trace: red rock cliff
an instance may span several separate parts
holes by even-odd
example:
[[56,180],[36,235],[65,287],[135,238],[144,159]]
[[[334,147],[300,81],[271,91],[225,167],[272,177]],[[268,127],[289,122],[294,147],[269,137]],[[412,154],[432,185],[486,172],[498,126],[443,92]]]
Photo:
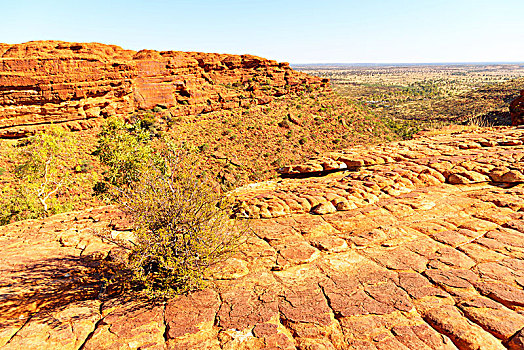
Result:
[[131,112],[137,109],[149,109],[159,105],[169,108],[171,115],[188,115],[233,108],[253,103],[263,104],[275,97],[306,88],[323,88],[328,82],[293,70],[286,64],[250,55],[211,54],[190,52],[144,50],[137,52],[123,49],[117,46],[94,43],[72,43],[56,41],[40,41],[13,45],[0,44],[0,137],[11,137],[22,136],[30,128],[40,124],[69,122],[81,127],[90,127],[90,119]]

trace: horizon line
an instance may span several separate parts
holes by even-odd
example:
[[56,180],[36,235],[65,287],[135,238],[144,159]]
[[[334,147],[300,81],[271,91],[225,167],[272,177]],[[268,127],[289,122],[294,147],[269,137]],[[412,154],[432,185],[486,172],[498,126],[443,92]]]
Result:
[[300,63],[290,63],[291,66],[312,65],[322,66],[335,65],[345,65],[349,66],[354,65],[464,65],[468,64],[481,65],[509,64],[524,64],[524,61],[451,61],[447,62],[443,61],[441,62],[338,62],[320,63],[316,62]]

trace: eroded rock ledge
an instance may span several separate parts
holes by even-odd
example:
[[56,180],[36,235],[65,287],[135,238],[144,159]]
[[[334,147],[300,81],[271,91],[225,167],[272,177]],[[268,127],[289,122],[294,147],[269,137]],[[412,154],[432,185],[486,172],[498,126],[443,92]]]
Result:
[[[524,342],[524,181],[521,177],[524,152],[522,140],[524,130],[501,128],[479,132],[437,136],[371,149],[358,148],[343,153],[354,161],[361,155],[360,168],[324,177],[282,180],[267,187],[251,186],[235,193],[241,200],[267,210],[265,219],[251,219],[253,233],[238,254],[214,269],[209,275],[210,285],[208,289],[157,304],[119,298],[100,298],[100,284],[90,271],[89,256],[105,256],[113,248],[89,234],[90,229],[110,227],[115,235],[126,234],[129,227],[116,208],[108,207],[58,215],[44,221],[32,220],[16,223],[0,228],[0,259],[3,269],[0,279],[0,348],[7,349],[410,349],[522,349]],[[313,199],[336,208],[314,214],[300,206],[294,212],[286,200],[290,193],[314,206]],[[334,193],[355,205],[341,208],[329,193]],[[336,162],[341,159],[335,154],[326,157]]]
[[524,182],[524,129],[499,127],[475,132],[463,132],[399,142],[378,146],[358,146],[351,149],[327,153],[304,163],[281,168],[280,173],[287,175],[312,175],[335,170],[349,170],[320,177],[293,178],[259,184],[255,189],[253,185],[248,185],[249,191],[237,190],[237,211],[239,216],[253,218],[269,218],[301,213],[309,213],[324,214],[364,207],[384,199],[410,193],[418,188],[443,184],[465,185],[489,183],[517,184]]
[[170,116],[190,115],[254,104],[265,104],[275,97],[310,88],[321,88],[327,86],[327,81],[292,70],[287,63],[282,63],[250,55],[235,55],[189,52],[144,50],[137,52],[123,49],[117,46],[94,43],[72,43],[56,41],[36,41],[17,45],[0,44],[0,137],[15,137],[23,135],[41,124],[67,122],[72,129],[88,128],[96,123],[96,118],[117,114],[124,114],[139,109],[149,109],[159,106],[168,108]]

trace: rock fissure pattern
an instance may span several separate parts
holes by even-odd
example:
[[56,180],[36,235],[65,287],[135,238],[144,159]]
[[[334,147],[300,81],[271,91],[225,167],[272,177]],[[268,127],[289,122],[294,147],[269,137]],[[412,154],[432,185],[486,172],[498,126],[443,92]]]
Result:
[[[209,289],[174,298],[162,304],[119,298],[98,300],[99,287],[90,258],[108,255],[114,247],[89,233],[93,229],[111,229],[114,235],[129,235],[130,225],[114,206],[58,215],[44,220],[28,220],[0,228],[1,264],[5,266],[0,289],[0,349],[137,349],[522,349],[524,344],[524,185],[522,169],[524,129],[499,128],[459,134],[438,136],[372,148],[359,148],[330,154],[320,159],[338,162],[342,156],[353,170],[299,179],[289,178],[248,187],[234,191],[240,215],[250,216],[254,234],[249,236],[242,250],[209,272]],[[319,159],[308,163],[317,172]]]

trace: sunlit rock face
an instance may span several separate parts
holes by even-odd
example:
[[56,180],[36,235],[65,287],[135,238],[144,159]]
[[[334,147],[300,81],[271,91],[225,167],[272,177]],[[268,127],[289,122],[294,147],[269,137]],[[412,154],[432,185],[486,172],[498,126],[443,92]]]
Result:
[[327,85],[327,81],[292,70],[287,63],[281,63],[250,55],[236,55],[170,51],[159,52],[150,50],[135,51],[123,49],[117,46],[94,43],[72,43],[57,41],[36,41],[16,45],[0,44],[0,134],[5,137],[14,137],[22,135],[35,126],[50,123],[71,123],[74,128],[87,128],[94,125],[96,119],[116,114],[125,114],[138,109],[150,109],[158,106],[168,109],[171,116],[192,115],[253,104],[266,104],[275,97],[306,89],[321,88]]
[[[229,349],[234,350],[291,349],[441,349],[524,349],[524,323],[524,129],[503,127],[445,134],[377,146],[359,146],[322,155],[302,165],[289,165],[288,177],[241,188],[230,194],[251,228],[238,250],[206,271],[207,289],[163,300],[149,300],[120,293],[101,279],[102,263],[116,259],[122,248],[92,233],[110,230],[112,238],[133,238],[132,223],[115,205],[59,214],[40,220],[27,220],[0,227],[0,349]],[[346,164],[349,170],[325,173],[338,162]]]

